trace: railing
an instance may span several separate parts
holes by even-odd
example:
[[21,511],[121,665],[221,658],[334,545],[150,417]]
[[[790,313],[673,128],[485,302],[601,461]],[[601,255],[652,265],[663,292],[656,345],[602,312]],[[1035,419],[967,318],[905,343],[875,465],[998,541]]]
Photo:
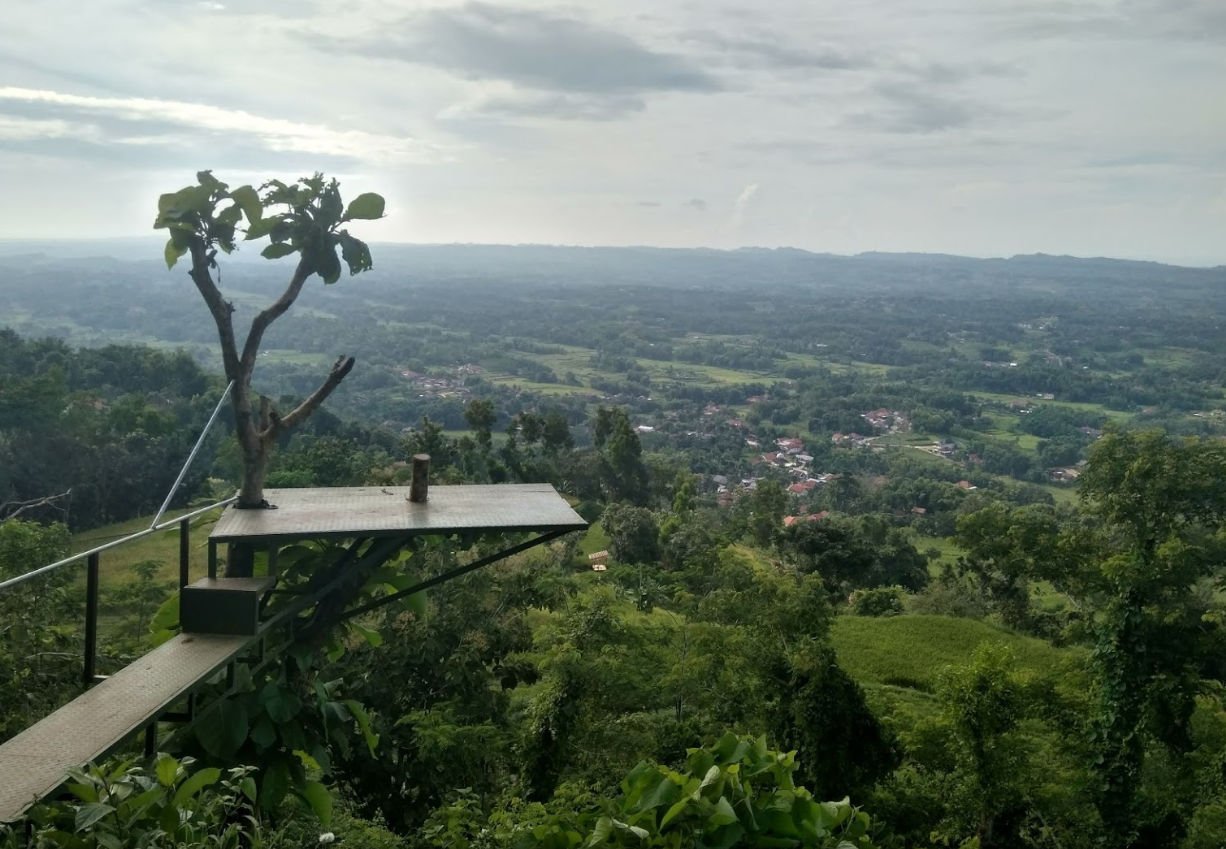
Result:
[[210,512],[233,503],[238,496],[232,496],[168,520],[156,523],[147,528],[57,561],[26,573],[0,582],[0,592],[61,568],[84,561],[86,565],[85,639],[82,668],[82,681],[87,686],[101,680],[96,672],[101,553],[178,525],[179,532],[178,558],[179,562],[179,588],[190,582],[190,530],[192,521]]

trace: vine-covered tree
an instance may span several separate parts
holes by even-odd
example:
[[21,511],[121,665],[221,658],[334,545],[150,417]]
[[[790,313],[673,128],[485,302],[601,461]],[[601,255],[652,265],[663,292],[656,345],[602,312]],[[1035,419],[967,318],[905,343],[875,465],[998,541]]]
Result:
[[[385,204],[380,194],[363,193],[344,206],[337,181],[318,173],[289,184],[273,179],[257,190],[248,184],[232,189],[207,171],[197,173],[197,184],[160,196],[154,228],[170,230],[164,258],[171,269],[185,254],[191,258],[190,276],[205,302],[217,327],[225,374],[232,381],[231,400],[243,463],[243,475],[237,506],[244,508],[268,507],[263,492],[269,457],[278,437],[310,416],[346,377],[355,364],[352,357],[340,356],[321,385],[287,414],[279,413],[267,397],[254,395],[251,382],[264,334],[295,302],[307,280],[316,273],[327,285],[339,280],[343,261],[353,276],[373,267],[369,247],[343,227],[351,221],[382,218]],[[254,317],[240,349],[233,323],[234,308],[214,281],[218,251],[233,252],[245,218],[244,240],[270,238],[261,255],[272,260],[296,254],[298,261],[282,294]]]

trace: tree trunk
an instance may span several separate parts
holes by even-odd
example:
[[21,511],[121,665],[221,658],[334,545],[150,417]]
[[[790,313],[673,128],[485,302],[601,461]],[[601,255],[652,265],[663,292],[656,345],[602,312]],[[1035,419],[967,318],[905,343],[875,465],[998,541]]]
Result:
[[268,466],[269,448],[256,438],[257,446],[255,450],[249,452],[244,448],[243,476],[237,504],[238,509],[257,509],[269,507],[263,496],[264,484]]

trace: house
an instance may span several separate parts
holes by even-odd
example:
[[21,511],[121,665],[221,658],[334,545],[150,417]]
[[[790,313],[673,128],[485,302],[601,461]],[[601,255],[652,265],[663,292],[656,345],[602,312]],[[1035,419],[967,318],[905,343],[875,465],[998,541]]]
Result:
[[818,485],[815,480],[810,479],[804,481],[798,482],[791,485],[787,488],[790,493],[797,495],[803,495],[812,491]]
[[804,450],[804,445],[803,440],[796,438],[780,438],[776,440],[776,445],[783,451],[790,454],[798,454]]
[[610,556],[608,550],[602,550],[588,555],[588,560],[592,571],[607,571],[607,566]]
[[911,513],[918,516],[923,516],[927,514],[927,509],[920,506],[916,506],[911,509]]
[[824,519],[829,515],[829,511],[820,511],[822,512],[805,515],[793,515],[784,517],[783,521],[784,527],[791,527],[799,523],[803,523],[820,521]]
[[637,433],[641,434],[645,434],[654,433],[655,429],[654,427],[647,425],[637,425],[634,429]]
[[977,489],[977,486],[973,485],[970,481],[966,480],[959,480],[956,485],[961,489],[968,491],[972,491]]

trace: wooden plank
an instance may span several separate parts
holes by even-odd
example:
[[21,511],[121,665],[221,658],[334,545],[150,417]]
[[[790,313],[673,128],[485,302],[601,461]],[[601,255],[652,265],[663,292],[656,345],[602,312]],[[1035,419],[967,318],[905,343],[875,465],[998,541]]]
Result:
[[13,822],[32,804],[54,791],[65,779],[68,768],[81,766],[102,757],[158,716],[225,665],[253,641],[251,637],[203,634],[181,634],[170,640],[0,746],[0,822]]

